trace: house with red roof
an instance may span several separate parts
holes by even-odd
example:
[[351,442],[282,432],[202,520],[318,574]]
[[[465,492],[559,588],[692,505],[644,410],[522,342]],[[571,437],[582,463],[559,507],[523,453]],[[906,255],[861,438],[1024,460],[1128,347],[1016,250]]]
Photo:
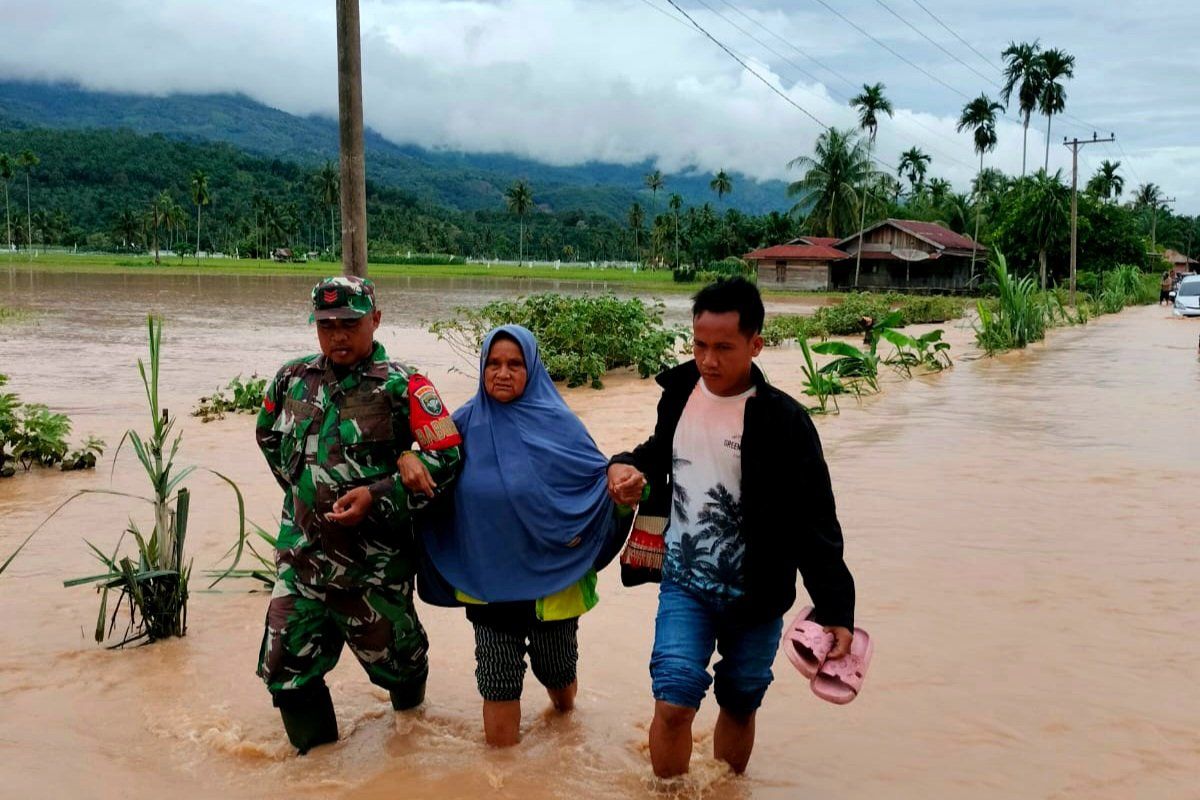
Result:
[[1177,277],[1189,274],[1200,272],[1200,264],[1197,260],[1175,250],[1168,248],[1162,254],[1157,254],[1160,259],[1170,264],[1173,276]]
[[869,227],[860,233],[838,241],[834,246],[848,256],[830,267],[830,288],[846,289],[855,287],[856,257],[861,247],[862,254],[857,284],[859,288],[875,290],[901,290],[918,289],[943,292],[965,291],[971,287],[985,267],[988,251],[969,237],[952,231],[937,223],[896,219],[887,219]]
[[785,244],[759,249],[746,254],[742,258],[756,267],[759,286],[763,288],[783,288],[814,291],[829,289],[832,264],[847,259],[847,253],[833,246],[835,239],[823,237],[806,237],[793,240]]

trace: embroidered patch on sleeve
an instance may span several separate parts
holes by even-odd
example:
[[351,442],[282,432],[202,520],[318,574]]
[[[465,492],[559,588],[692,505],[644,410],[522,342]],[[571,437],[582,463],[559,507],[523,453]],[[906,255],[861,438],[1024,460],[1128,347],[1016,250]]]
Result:
[[410,416],[410,427],[417,442],[423,450],[438,450],[461,445],[461,437],[435,388],[423,375],[415,374],[409,378]]

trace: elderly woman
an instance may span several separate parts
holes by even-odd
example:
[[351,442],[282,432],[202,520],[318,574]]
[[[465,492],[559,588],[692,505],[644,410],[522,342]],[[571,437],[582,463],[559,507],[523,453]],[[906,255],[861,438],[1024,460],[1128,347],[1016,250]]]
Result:
[[[527,653],[535,676],[546,689],[555,709],[563,713],[572,709],[577,688],[578,618],[597,604],[596,569],[611,560],[623,542],[606,489],[607,462],[584,427],[561,398],[540,359],[534,335],[522,326],[510,325],[492,330],[483,342],[478,393],[452,416],[464,440],[464,468],[450,502],[431,515],[423,534],[429,564],[450,587],[475,629],[478,692],[482,695],[485,735],[489,746],[512,746],[519,740],[520,701]],[[433,493],[434,484],[417,458],[401,458],[401,476],[409,490]]]

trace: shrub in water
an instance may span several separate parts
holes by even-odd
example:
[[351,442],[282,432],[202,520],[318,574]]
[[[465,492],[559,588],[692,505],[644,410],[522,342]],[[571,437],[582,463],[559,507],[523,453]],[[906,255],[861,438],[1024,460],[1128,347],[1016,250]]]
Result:
[[490,329],[505,324],[519,324],[532,331],[538,341],[543,361],[553,379],[566,381],[569,386],[588,384],[601,389],[603,375],[610,369],[633,366],[642,377],[647,377],[677,363],[675,345],[688,339],[687,329],[665,327],[662,323],[664,307],[660,302],[648,305],[637,298],[622,300],[612,295],[572,297],[548,293],[521,298],[516,301],[496,301],[477,309],[457,308],[453,317],[434,322],[429,329],[472,363],[476,363],[483,338]]
[[997,295],[993,302],[977,301],[979,318],[976,328],[976,341],[989,355],[1005,350],[1025,347],[1029,342],[1042,340],[1047,323],[1047,304],[1045,298],[1040,296],[1034,278],[1028,275],[1017,280],[1009,273],[1004,255],[997,250],[989,264],[989,276]]
[[192,412],[192,416],[200,417],[203,423],[222,418],[226,412],[237,413],[255,413],[260,409],[265,391],[267,379],[254,376],[244,381],[239,374],[229,381],[224,390],[218,389],[213,395],[201,398],[198,407]]

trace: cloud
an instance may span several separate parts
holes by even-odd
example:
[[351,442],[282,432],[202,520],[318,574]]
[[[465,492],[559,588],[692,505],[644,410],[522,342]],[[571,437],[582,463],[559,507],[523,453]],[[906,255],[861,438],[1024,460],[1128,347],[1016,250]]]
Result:
[[[655,159],[661,169],[737,170],[755,178],[790,178],[785,162],[809,151],[821,128],[752,76],[657,0],[362,0],[364,95],[367,123],[394,141],[477,152],[510,152],[557,164]],[[238,91],[294,114],[336,113],[333,4],[325,0],[157,0],[44,0],[34,3],[0,0],[7,42],[0,54],[0,77],[76,81],[88,88],[149,93]],[[1187,0],[1164,0],[1156,9],[1157,24],[1146,12],[1064,0],[1005,4],[1003,9],[960,10],[928,0],[926,5],[985,54],[996,53],[1009,39],[1036,38],[1064,47],[1079,56],[1078,78],[1068,86],[1071,118],[1056,118],[1051,131],[1051,170],[1071,163],[1060,135],[1084,133],[1080,119],[1121,128],[1122,148],[1086,148],[1081,172],[1107,157],[1131,160],[1128,181],[1154,180],[1179,199],[1179,210],[1200,211],[1200,199],[1190,187],[1200,179],[1200,167],[1187,148],[1200,114],[1173,80],[1200,80],[1200,68],[1147,41],[1185,28],[1200,15]],[[827,125],[854,126],[855,116],[844,100],[863,82],[884,81],[898,112],[879,127],[879,159],[893,165],[901,151],[916,144],[933,156],[932,174],[948,178],[964,191],[979,164],[968,137],[953,130],[964,98],[907,66],[815,4],[788,2],[721,3],[684,4],[699,22],[740,53],[771,85]],[[968,96],[993,87],[875,7],[830,3],[869,32]],[[986,76],[1000,73],[958,43],[913,4],[891,0],[890,5]],[[1000,125],[1000,145],[987,161],[1013,173],[1020,171],[1022,127],[1013,114]],[[1041,120],[1029,130],[1029,163],[1040,165],[1046,151]],[[1090,26],[1082,40],[1076,23],[1083,10],[1104,17],[1104,27]]]

